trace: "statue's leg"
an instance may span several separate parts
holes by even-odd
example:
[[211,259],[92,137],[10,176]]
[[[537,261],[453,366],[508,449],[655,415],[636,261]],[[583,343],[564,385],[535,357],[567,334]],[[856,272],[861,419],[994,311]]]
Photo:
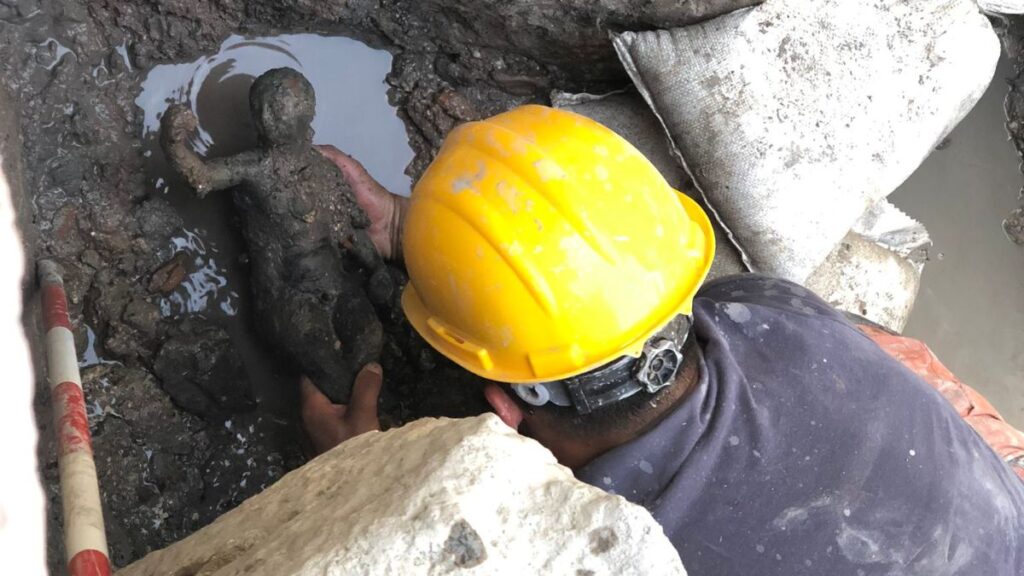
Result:
[[335,331],[343,345],[342,350],[349,361],[358,369],[370,362],[379,361],[384,335],[382,325],[372,304],[361,284],[352,277],[346,277],[338,287],[333,317]]
[[356,229],[351,238],[351,252],[356,258],[370,273],[367,291],[372,302],[377,305],[381,306],[389,303],[395,293],[396,287],[393,279],[387,270],[383,260],[377,252],[367,232],[363,229]]
[[353,361],[353,355],[347,350],[350,344],[337,334],[332,320],[335,300],[331,295],[321,295],[286,287],[269,307],[264,318],[269,337],[301,371],[312,379],[315,385],[335,403],[348,403],[351,386],[357,370],[362,366]]

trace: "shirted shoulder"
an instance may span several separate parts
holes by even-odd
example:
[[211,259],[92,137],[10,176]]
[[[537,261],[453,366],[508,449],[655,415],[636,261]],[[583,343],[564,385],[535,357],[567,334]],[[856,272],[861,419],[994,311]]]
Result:
[[811,291],[791,281],[755,274],[740,274],[716,279],[705,284],[697,294],[697,298],[705,298],[717,303],[729,303],[750,304],[769,307],[809,316],[825,316],[848,324],[846,317]]

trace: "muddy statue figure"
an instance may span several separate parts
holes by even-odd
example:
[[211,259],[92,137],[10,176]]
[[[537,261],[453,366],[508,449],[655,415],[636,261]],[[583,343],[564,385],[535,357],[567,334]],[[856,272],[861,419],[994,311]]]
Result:
[[250,107],[259,140],[259,148],[226,158],[204,159],[191,150],[187,140],[197,129],[197,117],[184,105],[173,105],[161,119],[161,144],[173,167],[185,177],[201,198],[213,191],[234,188],[234,202],[241,215],[251,263],[251,282],[257,326],[265,339],[315,382],[335,402],[347,402],[354,375],[365,363],[379,359],[384,331],[373,306],[389,303],[395,291],[393,280],[366,232],[369,222],[339,170],[313,148],[311,123],[315,112],[315,95],[311,85],[300,73],[286,67],[267,71],[250,88]]

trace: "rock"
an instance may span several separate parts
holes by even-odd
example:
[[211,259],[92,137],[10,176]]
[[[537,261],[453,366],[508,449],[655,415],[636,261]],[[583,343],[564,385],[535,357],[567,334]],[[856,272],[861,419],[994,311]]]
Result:
[[[617,0],[571,0],[560,2],[535,2],[520,0],[471,0],[454,3],[440,0],[408,0],[395,3],[398,10],[377,10],[373,22],[388,36],[405,46],[428,41],[436,42],[444,51],[468,56],[488,48],[498,49],[535,60],[542,65],[560,67],[573,76],[592,81],[620,80],[622,72],[614,63],[608,40],[608,29],[648,29],[681,26],[705,20],[735,10],[756,4],[759,0],[651,0],[640,3]],[[532,84],[536,79],[525,79]]]
[[642,508],[576,480],[569,469],[559,466],[548,450],[508,428],[493,414],[459,420],[422,420],[396,430],[363,434],[305,465],[202,530],[168,548],[149,555],[119,572],[123,576],[187,573],[222,576],[241,574],[306,575],[339,574],[549,574],[685,574],[678,555],[655,520]]
[[189,411],[205,418],[222,416],[227,413],[251,410],[255,405],[244,365],[227,332],[222,328],[212,325],[191,324],[184,333],[177,335],[165,342],[155,359],[154,370],[161,381],[163,389],[168,393],[176,404]]
[[880,246],[856,233],[850,232],[830,254],[822,265],[814,271],[806,283],[806,287],[840,310],[855,314],[897,332],[902,332],[915,302],[920,282],[920,274],[913,264],[894,252]]
[[88,249],[83,251],[80,257],[80,261],[84,264],[94,269],[99,269],[103,266],[102,257],[94,250]]
[[150,339],[156,336],[157,328],[161,317],[159,308],[154,304],[139,297],[134,297],[126,307],[124,312],[122,318],[128,325],[140,331]]
[[181,283],[187,275],[187,265],[189,258],[187,252],[181,251],[175,254],[172,258],[160,266],[151,276],[148,286],[148,290],[153,293],[157,293],[168,294],[174,291]]
[[176,409],[151,374],[143,370],[112,364],[93,366],[83,372],[83,381],[112,561],[116,565],[123,565],[150,550],[156,541],[170,542],[191,532],[198,526],[189,520],[195,510],[203,510],[201,503],[204,488],[199,469],[206,456],[208,445],[201,421]]
[[1012,211],[1002,223],[1003,230],[1009,240],[1018,245],[1024,245],[1024,207],[1019,207]]
[[141,369],[125,367],[118,364],[104,364],[88,368],[83,374],[83,384],[88,403],[90,420],[94,433],[99,436],[107,419],[111,417],[128,423],[132,429],[134,437],[143,438],[164,450],[179,454],[187,453],[195,447],[192,432],[203,425],[194,418],[175,409],[168,396],[161,391],[158,383],[151,374]]
[[101,322],[116,321],[120,318],[132,295],[131,285],[119,278],[113,280],[111,270],[107,268],[98,272],[92,284],[91,298],[96,317]]
[[299,466],[303,462],[298,453],[299,439],[294,428],[265,414],[254,412],[234,416],[210,431],[212,449],[209,456],[199,472],[204,482],[204,508],[209,517],[204,517],[204,523],[211,521],[221,514],[260,492],[284,476],[285,472]]
[[451,89],[444,89],[437,97],[437,102],[448,115],[460,121],[467,122],[481,119],[481,115],[474,107],[472,103],[463,94]]
[[140,205],[135,214],[143,235],[155,245],[160,246],[165,245],[172,236],[184,225],[182,219],[170,204],[162,198],[156,197],[147,200]]
[[117,322],[112,322],[108,326],[103,343],[103,350],[113,357],[125,360],[133,360],[139,356],[147,354],[142,333],[128,325]]
[[91,287],[96,271],[92,266],[85,264],[77,264],[73,262],[68,262],[62,265],[64,272],[63,278],[64,282],[66,295],[70,306],[69,311],[72,315],[81,311],[81,306],[86,299],[86,295]]

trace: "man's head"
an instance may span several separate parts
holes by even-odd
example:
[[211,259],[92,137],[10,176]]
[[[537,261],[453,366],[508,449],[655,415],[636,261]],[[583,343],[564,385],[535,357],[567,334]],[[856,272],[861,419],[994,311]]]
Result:
[[[578,430],[634,417],[675,374],[688,323],[693,297],[707,273],[715,250],[708,216],[690,199],[672,189],[642,153],[610,130],[584,117],[539,106],[526,106],[481,122],[466,124],[453,131],[414,191],[406,217],[403,244],[410,280],[401,302],[413,326],[433,347],[465,368],[485,378],[516,386],[515,405],[541,404],[532,412],[575,423]],[[562,408],[575,411],[572,419]]]
[[[646,389],[643,383],[635,380],[631,383],[619,382],[619,389],[634,392],[616,400],[584,412],[570,402],[552,402],[549,394],[542,394],[547,402],[540,403],[523,389],[533,387],[522,385],[505,385],[489,386],[486,397],[498,415],[510,426],[539,441],[553,451],[562,464],[574,467],[586,463],[595,456],[636,436],[661,418],[698,380],[697,359],[700,352],[692,337],[688,337],[688,323],[684,317],[679,317],[656,336],[656,341],[680,338],[682,342],[680,364],[671,374],[671,381],[654,391]],[[598,369],[586,376],[594,375],[598,387],[607,393],[609,387],[600,385],[597,377],[603,369]],[[622,364],[625,359],[620,359],[609,365]],[[563,381],[543,385],[565,385]]]
[[261,141],[271,146],[308,141],[311,137],[311,125],[315,112],[316,103],[314,90],[306,78],[298,72],[289,68],[278,68],[267,71],[256,79],[250,90],[250,108],[258,135]]

